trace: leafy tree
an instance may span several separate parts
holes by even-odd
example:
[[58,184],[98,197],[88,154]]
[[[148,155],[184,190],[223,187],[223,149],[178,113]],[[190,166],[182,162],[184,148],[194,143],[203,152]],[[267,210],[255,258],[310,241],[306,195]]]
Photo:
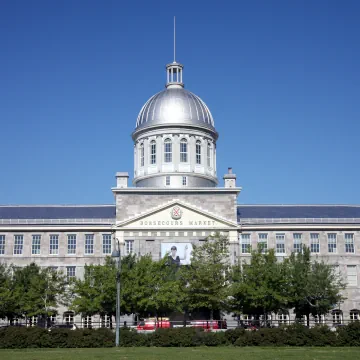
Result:
[[[174,310],[179,308],[181,293],[180,283],[176,278],[174,269],[166,265],[166,259],[157,262],[152,260],[151,255],[146,255],[137,259],[134,255],[130,255],[121,259],[121,271],[120,275],[121,291],[121,299],[120,308],[122,314],[129,314],[133,313],[141,316],[154,315],[164,315]],[[85,266],[84,278],[75,280],[73,286],[74,297],[71,307],[75,312],[85,315],[91,315],[98,314],[114,316],[116,312],[116,284],[117,264],[113,259],[107,258],[104,265],[93,265]]]
[[33,263],[23,268],[17,268],[14,273],[13,280],[14,285],[13,298],[19,309],[23,317],[39,316],[45,320],[45,326],[47,326],[47,321],[48,317],[57,313],[57,308],[59,304],[66,304],[66,277],[61,273],[50,267],[42,268]]
[[332,266],[321,261],[311,261],[310,250],[304,246],[302,252],[296,254],[294,253],[287,259],[288,267],[289,295],[291,299],[289,305],[293,308],[297,318],[306,315],[307,319],[307,324],[309,327],[309,321],[310,315],[320,315],[328,313],[332,309],[339,303],[344,300],[342,293],[346,285],[340,276],[337,274]]
[[229,294],[229,243],[228,238],[217,233],[215,236],[210,236],[204,244],[200,246],[193,246],[191,265],[187,266],[182,266],[180,270],[181,278],[183,282],[184,308],[190,311],[203,308],[208,309],[210,313],[210,319],[213,319],[214,311],[220,311],[227,308],[227,302]]
[[3,318],[8,318],[12,322],[14,318],[21,316],[21,311],[17,303],[14,298],[14,288],[15,282],[14,284],[13,278],[14,266],[9,266],[5,264],[0,264],[0,318],[5,319]]
[[[74,279],[72,290],[74,295],[71,307],[75,312],[84,315],[93,315],[97,314],[115,316],[116,310],[116,286],[117,264],[111,257],[107,257],[104,265],[85,265],[83,279]],[[122,314],[128,314],[132,312],[134,307],[129,296],[129,291],[131,294],[131,288],[132,284],[129,281],[129,273],[135,265],[135,257],[130,255],[121,259],[120,282],[121,280],[121,297],[120,308]]]
[[146,255],[139,258],[129,275],[128,281],[131,285],[131,292],[129,295],[135,313],[143,317],[150,315],[157,316],[163,316],[168,314],[173,311],[181,309],[181,303],[182,295],[181,284],[177,275],[176,267],[167,265],[167,259],[163,259],[159,261],[153,261],[150,255]]
[[238,263],[232,267],[231,300],[231,307],[236,314],[253,314],[257,320],[262,315],[269,313],[276,313],[284,309],[288,308],[288,300],[287,291],[288,285],[286,273],[286,267],[284,263],[278,262],[273,249],[264,253],[261,248],[252,252],[250,262],[248,263]]

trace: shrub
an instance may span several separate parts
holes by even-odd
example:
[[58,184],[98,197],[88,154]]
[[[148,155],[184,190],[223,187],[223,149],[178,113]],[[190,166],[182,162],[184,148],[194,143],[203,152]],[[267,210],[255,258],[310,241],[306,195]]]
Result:
[[337,335],[337,345],[340,346],[360,346],[360,322],[356,321],[345,326],[338,328],[336,333]]
[[226,335],[227,341],[231,344],[235,344],[236,341],[239,337],[244,336],[245,332],[245,329],[241,328],[236,328],[238,329],[230,329],[225,332],[225,337]]

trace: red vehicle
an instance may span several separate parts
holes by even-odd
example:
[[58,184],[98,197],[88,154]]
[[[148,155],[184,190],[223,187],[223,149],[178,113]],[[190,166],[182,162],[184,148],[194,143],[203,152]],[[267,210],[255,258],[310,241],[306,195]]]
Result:
[[202,328],[206,330],[213,330],[211,329],[217,330],[221,327],[219,327],[219,322],[216,320],[193,320],[195,321],[191,321],[190,324],[191,327]]
[[158,328],[170,328],[171,326],[169,319],[170,318],[162,318],[158,319],[154,318],[150,318],[140,321],[140,322],[137,326],[137,330],[144,331],[152,331]]

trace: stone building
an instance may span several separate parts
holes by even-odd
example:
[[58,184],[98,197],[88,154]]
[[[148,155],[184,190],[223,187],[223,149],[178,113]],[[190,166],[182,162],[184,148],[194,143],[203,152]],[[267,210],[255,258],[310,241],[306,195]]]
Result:
[[[151,254],[154,259],[160,259],[175,245],[182,264],[189,263],[192,245],[198,244],[211,234],[218,231],[229,236],[231,261],[250,258],[250,247],[255,248],[259,243],[268,248],[275,248],[277,256],[281,258],[288,256],[292,251],[300,251],[303,243],[310,248],[313,256],[333,264],[348,282],[345,302],[337,305],[326,319],[335,323],[359,318],[360,304],[360,290],[358,286],[360,250],[360,206],[348,205],[238,205],[237,201],[241,188],[237,186],[236,177],[231,168],[223,177],[225,187],[219,187],[216,166],[216,145],[218,137],[213,118],[208,107],[199,97],[184,89],[183,78],[183,66],[176,62],[166,65],[167,75],[166,88],[149,99],[140,111],[132,137],[134,142],[134,168],[133,187],[128,184],[129,176],[127,172],[116,172],[116,184],[112,189],[116,204],[106,205],[0,206],[0,261],[21,266],[34,262],[42,266],[52,266],[64,271],[69,278],[83,275],[84,264],[101,264],[119,242],[123,256],[132,253],[138,255]],[[109,323],[109,318],[95,319],[76,317],[76,321],[88,326],[98,320],[106,327]],[[74,314],[61,308],[56,321],[74,322]],[[293,318],[292,313],[275,315],[278,322],[286,322]],[[325,319],[311,319],[317,322]]]

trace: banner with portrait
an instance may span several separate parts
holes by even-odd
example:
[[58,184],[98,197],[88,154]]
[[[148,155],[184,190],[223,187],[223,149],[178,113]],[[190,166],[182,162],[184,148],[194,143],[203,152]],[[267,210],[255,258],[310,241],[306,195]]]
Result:
[[189,265],[191,262],[191,255],[193,248],[192,244],[188,242],[175,243],[161,243],[161,257],[163,258],[167,255],[169,262],[169,264],[173,264],[178,266],[183,265]]

